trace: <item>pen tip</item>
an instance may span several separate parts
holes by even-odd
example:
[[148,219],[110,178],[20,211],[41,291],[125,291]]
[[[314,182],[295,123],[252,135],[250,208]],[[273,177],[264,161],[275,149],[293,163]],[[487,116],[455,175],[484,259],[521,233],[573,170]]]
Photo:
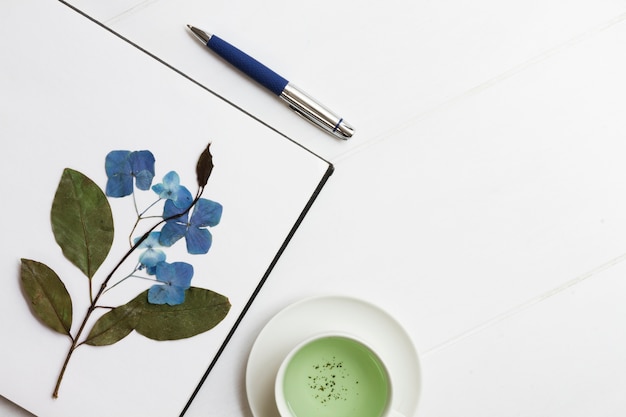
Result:
[[186,25],[199,41],[206,45],[210,39],[212,35],[209,34],[193,26],[189,25]]

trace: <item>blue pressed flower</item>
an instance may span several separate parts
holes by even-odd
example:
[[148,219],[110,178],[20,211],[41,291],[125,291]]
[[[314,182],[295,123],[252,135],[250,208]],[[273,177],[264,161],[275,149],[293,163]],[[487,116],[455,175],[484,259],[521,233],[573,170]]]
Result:
[[131,168],[129,159],[130,151],[112,151],[105,157],[105,169],[108,180],[106,186],[106,195],[113,197],[123,197],[131,194],[133,190],[132,170]]
[[156,278],[160,283],[152,286],[148,291],[148,302],[154,304],[160,304],[177,305],[183,303],[185,298],[185,290],[189,288],[191,280],[193,276],[193,266],[184,262],[176,262],[169,264],[164,261],[156,265]]
[[112,197],[123,197],[132,194],[133,190],[133,178],[136,178],[136,187],[144,191],[150,188],[154,174],[154,157],[150,151],[137,151],[133,152],[124,150],[116,150],[110,152],[105,159],[105,171],[107,176],[106,195]]
[[193,200],[191,193],[186,187],[180,185],[180,180],[178,175],[175,171],[171,171],[164,176],[162,183],[154,185],[151,189],[162,199],[166,199],[173,202],[174,205],[179,208],[187,208]]
[[139,262],[148,269],[148,273],[154,272],[150,269],[162,262],[166,260],[166,255],[160,248],[162,247],[159,241],[160,236],[160,232],[151,232],[147,238],[136,248],[141,249],[145,249],[145,251],[141,254],[139,258]]
[[153,155],[150,151],[136,151],[131,153],[129,157],[132,173],[136,180],[136,187],[141,190],[149,190],[155,175],[155,159]]
[[[186,242],[187,251],[191,254],[204,254],[208,252],[212,243],[212,236],[207,227],[212,227],[218,224],[221,218],[222,212],[222,207],[219,203],[206,199],[199,199],[194,207],[191,217],[186,213],[177,218],[167,221],[161,230],[160,243],[164,246],[170,246],[180,239],[184,237]],[[166,219],[184,211],[184,209],[180,209],[168,201],[165,203],[163,217]]]

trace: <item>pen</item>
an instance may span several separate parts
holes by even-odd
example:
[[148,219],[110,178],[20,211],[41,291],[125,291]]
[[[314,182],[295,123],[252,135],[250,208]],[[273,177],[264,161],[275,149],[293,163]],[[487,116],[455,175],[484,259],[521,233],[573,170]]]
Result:
[[354,133],[354,128],[333,112],[299,89],[284,78],[256,60],[227,42],[215,35],[207,33],[191,25],[187,25],[196,38],[222,58],[251,78],[256,81],[286,102],[289,107],[299,115],[334,136],[345,140],[350,138]]

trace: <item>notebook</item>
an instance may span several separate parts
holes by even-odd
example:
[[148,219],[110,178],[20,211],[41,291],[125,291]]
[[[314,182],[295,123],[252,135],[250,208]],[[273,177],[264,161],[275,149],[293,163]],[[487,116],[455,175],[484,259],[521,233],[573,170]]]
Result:
[[[4,243],[0,257],[3,274],[3,296],[0,300],[0,394],[38,416],[171,416],[180,414],[219,356],[332,171],[331,164],[132,43],[62,3],[46,0],[5,0],[0,18],[0,92],[1,174],[4,182],[0,224]],[[165,217],[166,205],[176,204],[171,195],[196,197],[199,173],[208,179],[200,199],[184,217],[170,218],[170,235],[180,238],[170,246],[143,242],[112,275],[69,359],[56,397],[52,395],[75,336],[104,280],[140,237]],[[198,294],[216,296],[221,307],[200,309],[216,323],[206,324],[197,316],[177,315],[145,324],[150,305],[135,309],[131,301],[151,293],[158,294],[148,304],[162,310],[171,302],[179,307]],[[86,243],[90,265],[82,266],[71,250],[75,221],[100,231],[85,234],[99,243]],[[98,210],[97,226],[85,221],[90,204],[107,200],[111,219]],[[61,302],[45,291],[57,293],[59,280],[68,292]],[[180,271],[187,271],[192,266],[191,290],[187,288]],[[60,306],[71,300],[71,324]],[[54,313],[52,319],[41,312],[47,303]],[[106,254],[104,260],[94,261],[96,248]],[[207,170],[207,147],[212,158],[212,170]],[[69,326],[68,335],[54,325]],[[164,235],[164,223],[153,229]],[[138,311],[137,321],[126,321]],[[186,300],[176,304],[182,291]],[[191,329],[182,335],[177,327]]]

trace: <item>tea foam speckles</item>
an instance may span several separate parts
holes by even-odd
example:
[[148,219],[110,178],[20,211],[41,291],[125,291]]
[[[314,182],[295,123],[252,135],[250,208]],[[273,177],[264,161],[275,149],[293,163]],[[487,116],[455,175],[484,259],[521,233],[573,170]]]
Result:
[[329,360],[325,360],[320,363],[313,365],[311,375],[307,376],[308,381],[308,385],[314,398],[322,404],[326,404],[332,401],[348,401],[350,394],[359,395],[355,386],[349,386],[359,384],[358,380],[353,381],[349,372],[345,367],[343,361],[338,361],[334,356]]

